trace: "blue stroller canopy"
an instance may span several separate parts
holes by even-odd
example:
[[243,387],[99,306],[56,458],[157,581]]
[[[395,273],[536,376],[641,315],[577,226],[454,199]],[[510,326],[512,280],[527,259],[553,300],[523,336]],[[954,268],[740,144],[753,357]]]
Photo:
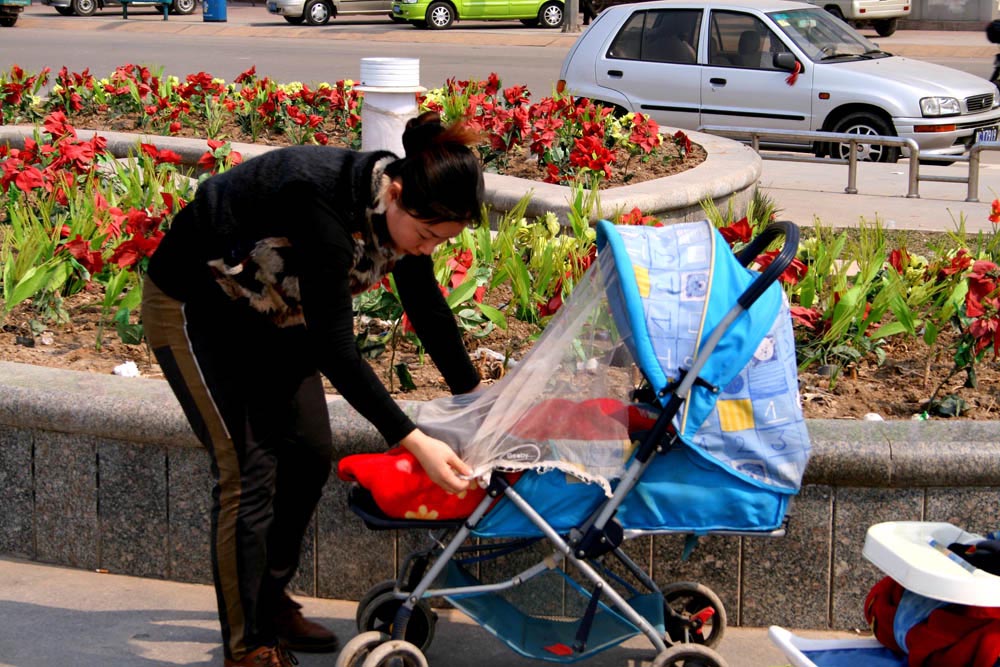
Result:
[[[618,331],[634,359],[664,405],[680,379],[698,357],[707,338],[759,274],[742,266],[717,230],[707,221],[658,227],[616,226],[602,220],[597,227],[598,256],[610,306]],[[799,490],[809,452],[808,436],[798,399],[797,366],[787,299],[778,283],[774,283],[727,328],[699,372],[699,379],[673,423],[678,433],[695,451],[756,484],[788,494]]]

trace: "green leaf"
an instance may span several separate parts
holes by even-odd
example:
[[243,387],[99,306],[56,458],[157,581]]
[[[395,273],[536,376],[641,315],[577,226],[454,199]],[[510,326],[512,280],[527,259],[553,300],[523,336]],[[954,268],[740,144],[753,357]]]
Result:
[[478,306],[483,315],[499,328],[505,330],[507,329],[507,320],[504,314],[499,309],[485,304],[478,304]]
[[35,296],[45,288],[51,278],[56,267],[51,261],[39,266],[29,268],[11,291],[5,303],[5,310],[9,311],[24,300]]
[[400,382],[400,386],[403,391],[410,391],[416,389],[416,385],[408,368],[406,363],[397,363],[394,367],[395,372]]
[[474,279],[467,278],[458,286],[450,292],[446,298],[446,301],[451,309],[471,299],[473,296],[478,286]]
[[129,320],[130,318],[130,310],[125,308],[120,308],[116,313],[114,317],[115,328],[121,341],[126,344],[138,345],[142,342],[144,333],[142,324],[131,324]]

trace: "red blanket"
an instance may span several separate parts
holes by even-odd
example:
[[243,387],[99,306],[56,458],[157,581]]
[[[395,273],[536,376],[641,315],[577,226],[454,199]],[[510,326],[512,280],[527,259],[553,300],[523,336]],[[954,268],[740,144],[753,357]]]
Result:
[[[908,667],[994,667],[1000,659],[1000,607],[977,607],[961,605],[951,605],[932,611],[926,621],[918,623],[908,630],[905,637],[908,650]],[[898,653],[903,653],[892,635],[895,614],[904,590],[902,586],[886,576],[872,588],[865,601],[865,616],[877,639],[885,646]]]
[[[341,480],[357,482],[371,493],[376,504],[386,515],[394,518],[443,520],[467,517],[485,496],[485,490],[474,479],[466,491],[459,494],[447,493],[431,481],[412,454],[399,446],[383,453],[351,455],[339,461],[337,472]],[[524,415],[515,428],[517,438],[532,439],[601,440],[623,432],[622,425],[633,431],[650,428],[654,421],[648,413],[634,406],[612,399],[595,399],[579,402],[562,399],[552,399],[543,402]]]

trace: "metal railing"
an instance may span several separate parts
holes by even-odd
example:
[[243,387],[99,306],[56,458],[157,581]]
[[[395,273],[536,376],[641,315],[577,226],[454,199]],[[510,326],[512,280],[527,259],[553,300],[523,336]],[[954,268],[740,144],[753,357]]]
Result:
[[[979,202],[978,194],[979,186],[981,152],[985,150],[1000,151],[1000,142],[996,141],[980,142],[973,144],[967,155],[955,156],[950,156],[946,159],[958,162],[966,162],[968,166],[967,176],[925,175],[920,176],[920,180],[944,182],[967,183],[967,193],[966,202]],[[939,160],[941,156],[922,154],[924,160]]]
[[[696,131],[732,138],[749,139],[752,148],[760,155],[760,139],[777,140],[848,143],[850,147],[848,159],[827,158],[805,155],[792,155],[788,154],[772,155],[761,154],[762,159],[830,164],[848,164],[848,184],[844,191],[848,194],[857,194],[857,144],[873,144],[909,148],[909,165],[907,198],[919,198],[919,182],[921,178],[919,172],[919,148],[915,140],[896,137],[863,135],[816,131],[791,131],[757,128],[746,128],[726,126],[702,125]],[[978,152],[976,152],[977,182],[978,188]]]

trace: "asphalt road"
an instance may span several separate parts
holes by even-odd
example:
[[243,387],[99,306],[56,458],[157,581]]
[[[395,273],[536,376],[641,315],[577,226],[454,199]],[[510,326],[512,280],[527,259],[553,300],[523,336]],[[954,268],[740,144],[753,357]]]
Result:
[[181,75],[204,70],[229,82],[253,64],[259,74],[284,82],[297,81],[312,83],[359,77],[361,57],[411,57],[420,59],[421,81],[427,87],[440,87],[449,77],[483,79],[495,71],[506,85],[526,84],[534,97],[550,95],[564,57],[576,36],[555,30],[528,29],[515,22],[463,22],[459,28],[441,32],[426,31],[378,18],[336,18],[324,27],[290,26],[280,17],[269,14],[262,3],[229,3],[226,23],[205,23],[200,9],[190,16],[171,16],[165,25],[149,26],[150,22],[162,22],[162,15],[152,8],[131,8],[126,22],[116,6],[90,17],[63,17],[37,1],[23,13],[16,27],[0,32],[0,67],[6,70],[14,63],[29,71],[66,66],[73,72],[86,68],[102,77],[126,62],[164,67],[166,72]]

